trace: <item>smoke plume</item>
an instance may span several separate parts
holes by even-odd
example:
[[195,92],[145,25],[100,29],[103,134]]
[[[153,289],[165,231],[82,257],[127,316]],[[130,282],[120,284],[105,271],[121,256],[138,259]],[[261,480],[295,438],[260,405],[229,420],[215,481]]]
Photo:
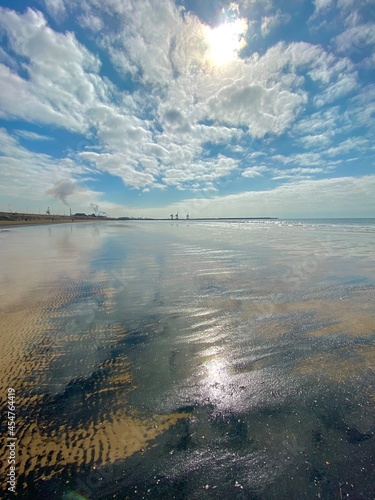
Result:
[[106,217],[107,216],[106,212],[100,210],[99,205],[91,203],[90,204],[90,208],[92,209],[96,216],[102,216]]
[[55,186],[47,191],[47,194],[54,196],[56,198],[61,200],[65,205],[70,206],[66,198],[71,195],[75,192],[79,190],[79,187],[77,183],[71,180],[63,180],[58,182]]

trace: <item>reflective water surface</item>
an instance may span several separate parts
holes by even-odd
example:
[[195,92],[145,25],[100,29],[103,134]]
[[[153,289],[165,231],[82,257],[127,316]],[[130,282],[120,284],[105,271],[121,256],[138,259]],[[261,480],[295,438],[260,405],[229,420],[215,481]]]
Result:
[[[100,498],[200,499],[375,498],[375,281],[375,221],[322,222],[316,221],[151,221],[105,222],[18,228],[0,231],[0,269],[1,395],[5,402],[8,387],[15,388],[17,407],[17,487],[23,498],[49,499]],[[7,422],[2,422],[2,435],[7,436]],[[7,473],[8,464],[2,464],[2,478]]]

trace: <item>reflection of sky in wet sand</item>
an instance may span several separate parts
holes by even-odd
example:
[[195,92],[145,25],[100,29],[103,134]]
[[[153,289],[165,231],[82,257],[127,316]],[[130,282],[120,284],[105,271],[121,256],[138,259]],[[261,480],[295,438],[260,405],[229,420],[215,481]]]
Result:
[[[87,484],[88,469],[115,463],[117,468],[101,492],[112,489],[119,477],[129,477],[115,492],[129,494],[137,481],[155,498],[173,497],[178,485],[185,484],[190,498],[225,498],[258,495],[262,498],[301,497],[339,498],[347,494],[367,497],[374,487],[370,472],[375,424],[374,362],[375,336],[374,293],[375,273],[372,248],[375,232],[258,224],[184,223],[147,223],[70,226],[18,229],[2,242],[1,253],[8,256],[0,280],[10,291],[2,294],[1,320],[8,342],[1,348],[4,355],[3,388],[13,382],[20,394],[22,423],[20,468],[57,479],[68,473],[72,485]],[[148,447],[157,436],[158,447]],[[40,464],[37,455],[49,457]],[[139,457],[133,453],[146,448]]]
[[1,275],[3,288],[0,322],[2,334],[2,370],[1,387],[3,395],[8,387],[14,387],[17,395],[18,451],[17,473],[20,477],[19,488],[26,484],[31,473],[35,479],[46,478],[90,465],[99,465],[114,462],[148,446],[149,442],[185,414],[155,415],[147,420],[126,406],[125,396],[134,388],[127,358],[121,351],[121,343],[127,335],[123,325],[114,320],[112,313],[111,290],[108,286],[108,273],[90,268],[91,258],[106,239],[101,240],[98,228],[90,225],[83,228],[79,234],[69,227],[37,228],[35,232],[16,230],[1,245],[3,269]]

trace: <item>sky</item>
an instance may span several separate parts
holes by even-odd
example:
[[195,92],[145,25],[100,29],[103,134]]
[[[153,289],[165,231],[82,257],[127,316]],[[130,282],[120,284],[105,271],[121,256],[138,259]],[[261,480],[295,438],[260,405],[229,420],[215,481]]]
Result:
[[51,213],[105,213],[111,216],[168,218],[172,214],[194,217],[375,217],[375,123],[375,0],[243,0],[239,2],[190,0],[69,0],[0,1],[0,210],[43,213],[50,207]]

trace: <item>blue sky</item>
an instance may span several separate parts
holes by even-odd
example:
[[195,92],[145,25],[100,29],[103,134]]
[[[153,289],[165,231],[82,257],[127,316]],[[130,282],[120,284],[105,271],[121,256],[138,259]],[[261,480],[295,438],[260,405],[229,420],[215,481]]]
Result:
[[112,216],[168,217],[171,212],[190,213],[191,217],[219,216],[334,217],[375,217],[374,126],[375,102],[375,1],[333,0],[244,0],[240,2],[167,0],[40,0],[33,2],[0,0],[0,210],[44,212],[48,205],[54,213],[101,210]]

